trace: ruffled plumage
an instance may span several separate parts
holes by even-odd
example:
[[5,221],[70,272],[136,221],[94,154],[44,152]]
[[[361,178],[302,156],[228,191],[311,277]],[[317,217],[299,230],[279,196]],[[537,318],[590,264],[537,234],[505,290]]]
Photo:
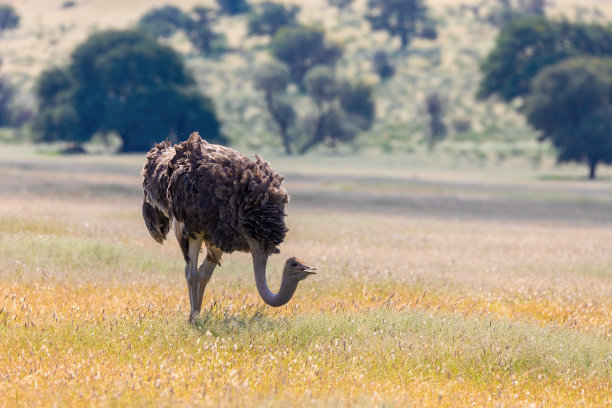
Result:
[[277,173],[258,155],[252,160],[230,148],[207,143],[196,132],[186,141],[173,146],[167,141],[158,144],[146,154],[146,162],[142,170],[144,195],[143,214],[147,226],[153,238],[160,242],[165,238],[172,218],[182,223],[190,235],[202,235],[205,242],[229,253],[236,251],[250,251],[245,234],[259,241],[269,253],[278,252],[277,246],[284,241],[287,230],[284,221],[284,206],[289,202],[289,196],[281,185],[284,178]]

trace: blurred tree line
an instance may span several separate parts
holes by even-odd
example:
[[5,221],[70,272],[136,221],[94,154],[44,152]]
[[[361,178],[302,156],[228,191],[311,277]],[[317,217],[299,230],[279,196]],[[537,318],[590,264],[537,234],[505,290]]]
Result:
[[[357,78],[349,78],[337,67],[344,54],[343,46],[330,40],[322,27],[300,23],[300,7],[268,1],[252,5],[246,0],[217,0],[217,7],[195,7],[188,11],[169,5],[151,9],[141,17],[134,30],[101,32],[93,35],[73,52],[67,67],[52,67],[41,74],[36,87],[38,110],[31,126],[39,141],[61,140],[87,141],[94,135],[117,134],[123,143],[122,151],[145,150],[155,142],[168,137],[180,138],[198,129],[212,141],[227,143],[213,101],[199,90],[193,76],[186,68],[182,56],[166,45],[167,39],[180,32],[191,44],[194,51],[205,58],[219,58],[223,53],[243,51],[229,48],[218,23],[223,16],[247,15],[239,20],[251,36],[256,36],[268,53],[268,60],[253,69],[252,84],[261,96],[262,102],[286,154],[305,153],[319,145],[333,147],[354,141],[358,134],[371,128],[376,118],[376,86]],[[547,0],[483,0],[462,6],[460,10],[473,16],[476,20],[500,28],[495,46],[481,63],[482,80],[474,93],[480,99],[497,98],[517,108],[541,135],[539,140],[550,140],[557,149],[559,161],[575,161],[588,163],[590,177],[595,178],[598,163],[612,163],[612,101],[610,59],[612,55],[612,30],[609,26],[546,18]],[[390,58],[386,50],[371,50],[371,69],[383,83],[394,78],[399,57],[415,38],[435,40],[439,30],[424,0],[368,0],[360,17],[375,31],[384,31],[398,42],[398,52]],[[443,89],[431,89],[422,100],[422,113],[427,143],[431,149],[449,134],[445,116],[450,104]],[[11,104],[14,90],[6,79],[0,76],[0,124],[9,125],[16,120]],[[18,27],[19,17],[11,6],[0,6],[0,32]],[[342,13],[353,13],[353,0],[327,0]]]
[[[362,81],[342,78],[334,67],[344,52],[342,47],[329,41],[321,27],[298,24],[299,7],[265,1],[253,8],[246,0],[218,0],[217,8],[196,7],[188,12],[169,5],[151,9],[140,18],[135,31],[110,31],[94,34],[73,52],[68,66],[48,69],[39,77],[36,89],[38,111],[32,125],[37,141],[63,141],[86,142],[95,134],[105,137],[111,134],[119,135],[124,152],[146,150],[155,142],[170,136],[180,138],[197,129],[213,142],[227,142],[227,138],[220,133],[220,125],[212,101],[198,91],[194,79],[186,69],[180,55],[159,41],[182,32],[197,51],[209,57],[230,51],[216,26],[220,16],[248,13],[247,27],[249,35],[267,37],[271,61],[257,68],[253,78],[254,87],[260,91],[271,119],[276,127],[286,154],[305,153],[317,145],[324,144],[333,148],[340,143],[353,141],[358,133],[370,128],[375,118],[375,104],[373,86]],[[390,36],[398,36],[401,41],[400,47],[405,48],[413,36],[435,38],[435,31],[423,0],[370,0],[367,18],[374,30],[387,30]],[[376,72],[384,79],[393,76],[394,70],[384,53],[376,56]],[[351,2],[337,3],[337,7],[347,7]],[[298,109],[305,102],[311,109]]]
[[[20,124],[19,114],[13,104],[15,93],[15,88],[7,78],[3,76],[0,76],[0,126],[19,126]],[[0,37],[6,31],[16,29],[19,24],[20,18],[12,5],[0,4]],[[2,65],[2,60],[0,57],[0,68]]]
[[595,178],[597,165],[601,163],[612,163],[612,63],[612,28],[608,26],[549,20],[541,17],[512,20],[502,27],[494,48],[483,62],[481,68],[483,76],[478,93],[478,97],[485,98],[494,95],[509,103],[516,103],[531,125],[541,132],[540,140],[550,140],[557,149],[559,162],[574,161],[589,164],[589,178]]

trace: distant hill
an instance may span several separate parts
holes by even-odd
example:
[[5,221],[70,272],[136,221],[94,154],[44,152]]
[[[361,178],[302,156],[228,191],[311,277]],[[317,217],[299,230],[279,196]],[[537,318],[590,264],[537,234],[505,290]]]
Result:
[[[509,144],[533,147],[535,135],[526,125],[524,119],[510,107],[492,101],[476,102],[474,96],[480,76],[478,65],[493,45],[498,28],[476,20],[471,13],[461,10],[461,5],[481,3],[469,0],[431,0],[427,2],[437,23],[439,36],[436,41],[414,40],[406,52],[398,51],[399,41],[379,32],[372,32],[363,16],[367,1],[356,0],[352,11],[341,12],[329,6],[325,0],[280,2],[302,6],[298,19],[301,23],[322,25],[326,30],[328,37],[344,47],[344,55],[338,66],[338,76],[362,79],[374,84],[377,101],[377,119],[373,128],[358,139],[355,148],[410,151],[424,148],[424,100],[428,92],[440,92],[447,102],[446,121],[450,130],[449,139],[441,148],[455,151],[486,142],[491,146],[502,145],[505,153],[483,152],[503,158]],[[144,13],[154,7],[169,4],[175,5],[187,11],[197,5],[215,7],[215,1],[105,0],[75,0],[69,8],[64,0],[26,1],[4,1],[13,5],[21,16],[21,26],[16,30],[2,34],[0,45],[3,63],[1,71],[19,85],[22,98],[34,107],[31,89],[36,77],[45,67],[66,64],[71,50],[91,33],[103,29],[132,27]],[[200,85],[214,100],[224,124],[224,130],[234,144],[256,147],[280,145],[262,103],[262,96],[252,87],[252,70],[255,64],[270,58],[265,47],[265,38],[247,38],[245,15],[233,17],[221,17],[217,29],[227,36],[228,44],[233,51],[217,59],[205,59],[195,52],[185,36],[175,35],[168,42],[184,54]],[[605,20],[612,15],[612,0],[555,0],[555,7],[550,10],[552,16],[563,15],[570,19]],[[375,50],[385,50],[396,68],[396,75],[385,83],[372,73],[371,62]]]

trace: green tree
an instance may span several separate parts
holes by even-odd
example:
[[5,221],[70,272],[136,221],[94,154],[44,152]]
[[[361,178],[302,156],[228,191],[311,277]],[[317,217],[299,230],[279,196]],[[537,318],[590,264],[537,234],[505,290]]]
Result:
[[349,9],[352,5],[354,1],[355,0],[328,0],[328,4],[331,6],[338,8],[340,10],[345,10]]
[[546,0],[518,0],[514,1],[508,0],[496,0],[496,4],[491,7],[486,16],[486,21],[497,27],[501,27],[512,20],[533,17],[545,17],[545,10],[548,3]]
[[161,7],[152,9],[141,18],[138,23],[139,28],[151,34],[155,37],[161,37],[168,38],[178,30],[186,29],[191,22],[191,17],[176,7],[167,5]]
[[179,30],[182,30],[196,49],[205,54],[223,50],[224,36],[216,33],[213,29],[213,23],[216,17],[213,16],[213,10],[206,7],[195,7],[190,14],[185,13],[178,8],[173,6],[165,6],[153,9],[146,13],[140,20],[138,24],[139,29],[150,34],[156,38],[165,38],[169,37]]
[[374,54],[372,58],[372,69],[383,81],[388,79],[392,77],[395,73],[395,67],[389,62],[387,54],[384,50],[377,50]]
[[122,152],[148,150],[153,143],[175,134],[182,137],[197,129],[210,140],[222,143],[226,141],[219,131],[219,125],[212,102],[195,90],[195,81],[185,68],[180,56],[172,48],[158,44],[153,38],[137,31],[116,31],[112,30],[93,35],[72,53],[70,65],[65,69],[54,68],[43,73],[39,79],[36,87],[39,104],[39,110],[34,124],[39,140],[61,140],[86,141],[94,134],[116,132],[123,142]]
[[401,43],[401,49],[405,49],[409,44],[412,38],[417,37],[422,37],[430,39],[434,39],[438,36],[433,23],[427,16],[427,9],[424,0],[369,0],[368,3],[369,12],[366,17],[374,30],[383,30],[388,32],[391,37],[399,36]]
[[442,94],[436,91],[427,93],[425,100],[425,110],[428,115],[428,123],[427,140],[429,149],[432,150],[437,143],[445,138],[448,132],[446,124],[444,122],[444,116],[446,112],[446,100]]
[[340,58],[342,51],[340,47],[335,45],[327,45],[325,42],[325,34],[324,30],[316,27],[304,26],[287,27],[280,28],[273,38],[271,44],[271,50],[273,55],[279,60],[288,65],[292,78],[299,86],[303,88],[303,79],[308,70],[317,65],[324,64],[333,64]]
[[13,111],[11,106],[15,95],[15,90],[12,84],[4,77],[0,77],[0,127],[6,126],[10,125],[12,121]]
[[260,6],[260,10],[249,17],[248,26],[249,34],[254,35],[268,35],[273,36],[281,27],[296,25],[296,17],[300,9],[299,7],[295,6],[286,7],[281,4],[270,2],[263,2]]
[[18,27],[20,18],[13,7],[13,6],[5,4],[0,4],[0,32]]
[[230,15],[235,15],[243,13],[248,12],[251,8],[249,4],[246,0],[217,0],[217,3],[222,13]]
[[594,179],[596,175],[596,168],[599,163],[612,163],[612,59],[577,58],[564,61],[543,69],[534,80],[532,90],[525,100],[524,112],[530,124],[542,132],[541,140],[549,139],[558,150],[558,161],[563,162],[571,161],[588,163],[589,169],[589,178]]
[[213,10],[209,8],[200,6],[193,9],[193,13],[195,16],[188,25],[185,30],[187,36],[195,48],[206,54],[217,52],[225,50],[225,39],[224,35],[216,33],[213,29],[213,24],[216,18],[213,14]]
[[90,135],[80,131],[77,112],[72,102],[74,88],[72,80],[67,69],[52,68],[43,72],[39,77],[37,82],[35,91],[37,96],[39,107],[38,112],[33,121],[33,128],[37,141],[48,141],[63,140],[81,143],[89,139]]
[[479,88],[478,97],[485,98],[495,94],[507,102],[517,97],[528,95],[532,79],[544,68],[568,58],[582,56],[590,56],[599,57],[612,56],[612,28],[605,26],[589,24],[575,24],[565,21],[557,22],[539,18],[530,18],[511,21],[502,28],[496,40],[496,44],[481,66],[483,77]]
[[283,98],[283,96],[290,81],[290,76],[288,67],[284,64],[276,61],[260,66],[255,73],[254,81],[255,83],[255,88],[264,92],[264,97],[267,109],[278,128],[286,155],[291,155],[293,152],[289,130],[296,120],[296,114],[292,105]]
[[351,142],[359,132],[370,128],[374,118],[375,110],[372,87],[361,82],[337,81],[333,69],[327,66],[317,66],[308,72],[305,78],[306,88],[316,107],[316,111],[314,115],[306,119],[307,136],[299,150],[302,155],[318,144],[325,143],[334,148],[340,142]]
[[372,86],[364,82],[360,81],[348,82],[350,81],[342,81],[338,89],[338,96],[340,105],[342,109],[347,115],[350,122],[359,130],[367,130],[371,128],[375,118],[375,103],[373,95],[373,90]]

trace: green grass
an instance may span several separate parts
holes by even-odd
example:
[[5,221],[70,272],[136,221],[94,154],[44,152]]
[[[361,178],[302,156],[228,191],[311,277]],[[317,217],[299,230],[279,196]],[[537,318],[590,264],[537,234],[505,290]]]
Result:
[[152,256],[151,252],[119,241],[112,242],[91,237],[45,235],[25,236],[6,236],[0,243],[0,264],[6,270],[14,261],[25,266],[17,276],[9,274],[10,278],[24,277],[23,274],[27,275],[27,281],[32,279],[31,274],[36,271],[76,277],[81,277],[85,273],[85,279],[91,278],[87,273],[103,270],[115,279],[120,279],[130,275],[153,271],[157,274],[163,275],[176,272],[182,269],[180,259],[171,259],[161,256]]
[[[182,317],[159,316],[141,311],[129,311],[123,316],[109,316],[105,321],[75,322],[60,325],[40,323],[27,327],[12,327],[9,314],[0,319],[0,333],[6,342],[10,338],[10,349],[23,349],[27,353],[65,354],[67,350],[63,345],[70,344],[70,355],[102,354],[120,365],[137,364],[143,358],[154,360],[171,360],[177,350],[179,359],[209,354],[223,354],[222,360],[231,361],[230,370],[245,353],[257,352],[250,358],[266,367],[256,367],[247,375],[248,379],[256,378],[258,371],[271,369],[276,358],[283,362],[290,358],[301,362],[314,361],[329,376],[337,379],[340,372],[362,373],[365,381],[387,380],[391,375],[422,376],[443,379],[447,377],[460,378],[477,386],[510,381],[516,377],[537,383],[545,377],[547,381],[586,380],[592,377],[609,380],[612,361],[612,339],[551,326],[543,327],[520,323],[415,311],[396,312],[382,309],[365,313],[308,314],[291,317],[270,317],[260,310],[238,312],[228,311],[219,305],[205,312],[194,327],[186,325]],[[279,366],[272,369],[280,373],[283,369]],[[187,359],[186,364],[197,364]]]

